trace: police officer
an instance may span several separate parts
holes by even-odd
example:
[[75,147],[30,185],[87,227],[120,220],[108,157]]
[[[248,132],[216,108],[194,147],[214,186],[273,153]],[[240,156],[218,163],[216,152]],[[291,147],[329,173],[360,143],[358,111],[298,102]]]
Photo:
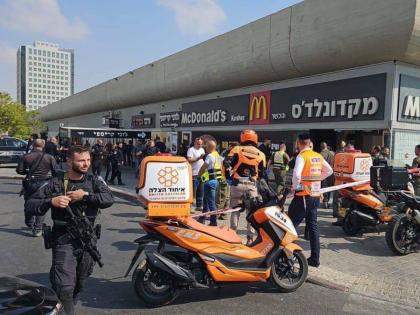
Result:
[[82,289],[84,281],[93,272],[94,262],[89,254],[83,250],[80,241],[71,239],[67,234],[66,225],[69,219],[69,215],[65,208],[69,206],[85,214],[93,225],[100,209],[109,208],[114,201],[110,190],[101,177],[87,175],[91,163],[89,148],[78,146],[72,146],[68,152],[68,172],[50,180],[25,202],[25,207],[28,212],[37,215],[44,215],[51,207],[51,216],[53,221],[52,234],[52,266],[50,270],[50,280],[53,287],[61,301],[67,314],[74,314],[74,306],[77,302],[78,296]]
[[333,171],[330,165],[323,158],[319,153],[315,152],[311,149],[311,141],[308,134],[302,134],[298,136],[297,145],[299,150],[299,154],[296,158],[292,181],[292,189],[294,192],[294,197],[288,209],[288,214],[294,225],[296,227],[301,223],[304,218],[308,229],[311,251],[311,255],[308,259],[308,265],[318,267],[320,263],[320,244],[317,220],[317,210],[320,204],[320,195],[321,181],[331,175]]
[[[216,194],[219,186],[219,182],[222,178],[221,160],[220,156],[216,150],[216,142],[213,140],[209,140],[206,145],[206,149],[207,153],[204,158],[204,162],[199,171],[198,175],[203,183],[203,213],[217,210],[216,205]],[[217,226],[217,215],[210,215],[210,226]],[[200,222],[204,222],[205,218],[203,216]]]
[[[420,144],[417,144],[415,148],[415,153],[416,157],[413,160],[412,164],[412,168],[420,168]],[[417,196],[420,196],[420,176],[415,176],[413,179],[413,187]]]
[[[22,183],[22,193],[26,201],[27,199],[52,176],[56,176],[57,164],[54,157],[44,152],[45,142],[43,139],[35,139],[32,143],[32,151],[29,153],[24,155],[18,164],[16,171],[19,174],[26,176]],[[25,223],[32,231],[33,236],[38,237],[42,235],[42,227],[44,220],[44,216],[36,216],[29,214],[25,210]]]
[[277,188],[277,193],[282,194],[285,188],[286,184],[286,176],[288,169],[288,165],[290,158],[286,151],[286,145],[283,143],[281,143],[278,151],[272,154],[268,163],[268,169],[272,164],[273,168],[273,171]]
[[[230,207],[233,208],[238,206],[243,195],[248,191],[251,197],[258,197],[258,192],[256,184],[258,178],[263,178],[265,172],[266,162],[265,154],[257,148],[258,136],[254,130],[242,130],[240,137],[240,144],[231,149],[224,163],[227,169],[231,168],[231,179],[232,185],[230,189]],[[240,214],[238,211],[231,214],[230,223],[230,227],[237,231]],[[254,231],[249,223],[247,225],[247,244],[253,243]]]
[[103,141],[99,138],[96,142],[96,144],[92,147],[91,151],[92,159],[92,174],[95,175],[100,176],[101,174],[101,170],[103,154],[104,149],[103,146]]

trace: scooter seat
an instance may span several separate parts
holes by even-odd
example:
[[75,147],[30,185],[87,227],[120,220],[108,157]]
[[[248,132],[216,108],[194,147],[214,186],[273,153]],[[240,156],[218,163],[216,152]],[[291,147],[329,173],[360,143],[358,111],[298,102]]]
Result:
[[183,223],[195,230],[205,233],[225,241],[231,243],[242,243],[242,241],[235,231],[229,228],[224,226],[220,227],[216,226],[209,226],[202,224],[194,219],[190,217],[186,217],[183,221]]

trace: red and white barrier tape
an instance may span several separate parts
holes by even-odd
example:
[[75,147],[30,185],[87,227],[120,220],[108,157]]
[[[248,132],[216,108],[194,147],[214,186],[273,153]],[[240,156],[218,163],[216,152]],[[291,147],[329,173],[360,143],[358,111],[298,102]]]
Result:
[[[353,182],[329,187],[321,188],[319,192],[321,193],[321,194],[338,190],[351,187],[369,183],[369,180],[362,180],[364,181]],[[203,216],[218,215],[228,213],[236,212],[241,210],[243,208],[239,207],[236,207],[238,208],[223,209],[197,214],[191,215],[192,218],[202,217]],[[287,199],[291,199],[295,196],[293,194],[289,194],[291,195],[288,195]]]

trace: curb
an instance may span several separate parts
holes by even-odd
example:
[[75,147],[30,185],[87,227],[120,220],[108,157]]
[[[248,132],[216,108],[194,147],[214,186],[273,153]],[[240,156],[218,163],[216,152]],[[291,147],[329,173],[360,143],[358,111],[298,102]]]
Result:
[[118,197],[122,199],[127,200],[140,205],[140,202],[139,202],[136,194],[120,189],[110,186],[108,186],[112,192],[114,196]]
[[18,175],[10,175],[12,176],[4,175],[0,175],[0,179],[7,179],[20,180],[24,179],[24,176]]
[[350,292],[350,288],[344,285],[339,284],[316,276],[308,276],[308,279],[307,277],[306,282],[316,285],[321,286],[326,288],[343,292]]

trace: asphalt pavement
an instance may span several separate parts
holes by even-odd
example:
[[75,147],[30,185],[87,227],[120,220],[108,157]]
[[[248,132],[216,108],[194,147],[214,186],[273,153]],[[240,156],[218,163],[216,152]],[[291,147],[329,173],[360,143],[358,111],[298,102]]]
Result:
[[[86,288],[77,307],[78,314],[159,314],[167,313],[176,314],[309,314],[418,314],[419,310],[411,307],[372,298],[362,295],[339,291],[308,283],[304,284],[297,292],[286,294],[279,293],[267,284],[242,284],[218,289],[189,291],[181,295],[173,304],[156,309],[148,309],[141,305],[133,290],[130,277],[122,278],[137,247],[132,241],[143,233],[137,222],[144,217],[144,211],[138,206],[128,201],[117,199],[113,207],[103,210],[100,219],[103,229],[99,246],[105,265],[102,269],[97,266],[86,284]],[[23,213],[23,199],[18,197],[21,181],[9,179],[0,179],[0,272],[36,281],[49,286],[48,274],[51,263],[51,251],[43,248],[42,238],[35,238],[24,228]]]

